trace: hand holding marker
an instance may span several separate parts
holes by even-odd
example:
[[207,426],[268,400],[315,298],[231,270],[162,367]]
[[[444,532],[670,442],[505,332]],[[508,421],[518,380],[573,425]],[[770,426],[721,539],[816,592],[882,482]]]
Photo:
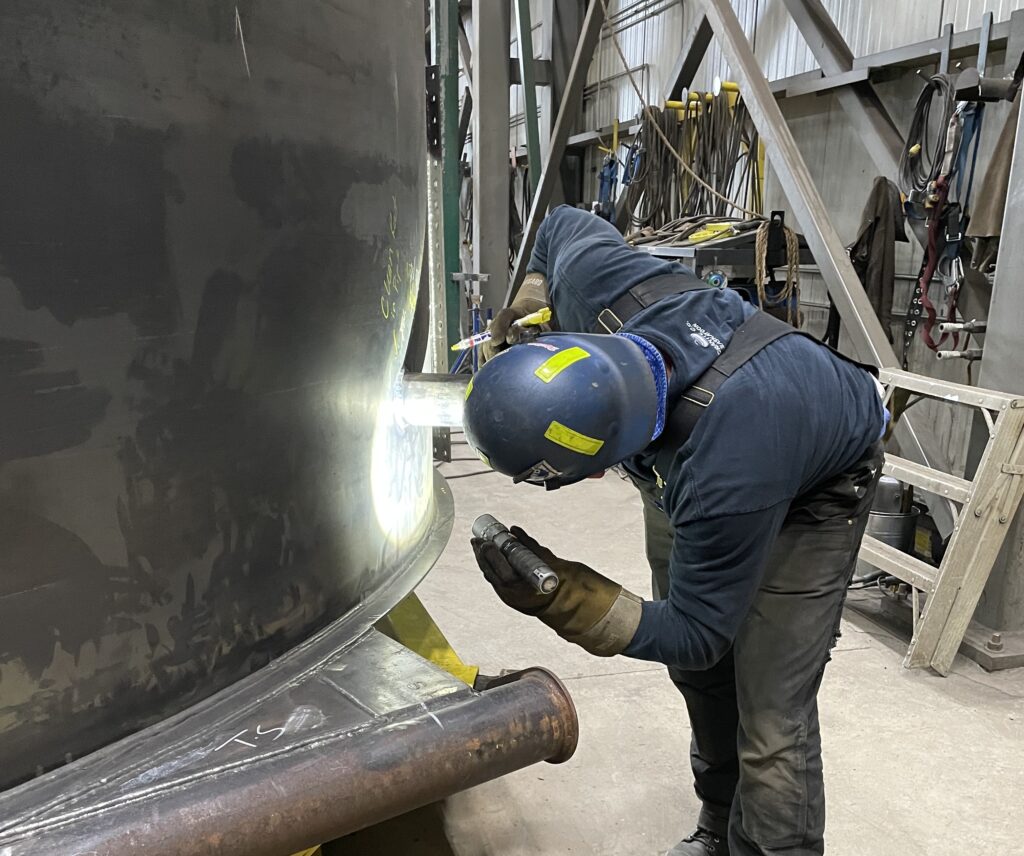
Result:
[[[547,323],[551,320],[551,309],[546,307],[513,322],[516,327],[538,326]],[[487,330],[464,339],[451,346],[451,351],[461,351],[476,347],[492,338],[491,332]]]

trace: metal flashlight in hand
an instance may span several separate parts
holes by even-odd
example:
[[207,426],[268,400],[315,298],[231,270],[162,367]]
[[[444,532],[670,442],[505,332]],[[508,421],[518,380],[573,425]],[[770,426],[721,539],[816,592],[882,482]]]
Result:
[[482,514],[472,524],[472,532],[475,537],[493,542],[517,574],[524,580],[528,582],[541,594],[550,594],[559,586],[559,579],[556,573],[531,550],[518,541],[506,527],[489,514]]

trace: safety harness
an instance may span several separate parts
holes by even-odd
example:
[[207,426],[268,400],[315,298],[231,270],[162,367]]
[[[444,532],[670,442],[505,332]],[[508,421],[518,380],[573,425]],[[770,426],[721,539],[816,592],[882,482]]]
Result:
[[[927,219],[927,238],[926,251],[912,297],[904,337],[903,368],[908,368],[910,341],[919,325],[922,339],[929,350],[936,351],[951,337],[954,349],[960,345],[958,333],[944,333],[937,340],[932,334],[937,320],[955,321],[959,292],[964,273],[961,257],[961,245],[969,217],[967,208],[971,194],[979,145],[978,140],[984,105],[963,102],[954,110],[946,130],[945,146],[937,177],[928,187],[927,204],[907,200],[907,215]],[[942,319],[930,298],[929,287],[936,274],[941,278],[947,289]],[[950,201],[954,177],[957,202]],[[963,186],[965,172],[967,176],[966,193]]]
[[[840,358],[877,376],[877,369],[849,358],[823,342],[761,310],[757,311],[735,330],[727,345],[711,365],[682,394],[679,400],[669,412],[663,432],[654,445],[653,471],[659,488],[664,487],[664,479],[678,450],[687,442],[700,418],[713,403],[720,386],[741,367],[770,344],[788,335],[800,335],[827,349]],[[601,311],[591,332],[616,334],[630,319],[659,301],[671,296],[709,288],[707,283],[676,274],[670,274],[651,278],[636,285]]]

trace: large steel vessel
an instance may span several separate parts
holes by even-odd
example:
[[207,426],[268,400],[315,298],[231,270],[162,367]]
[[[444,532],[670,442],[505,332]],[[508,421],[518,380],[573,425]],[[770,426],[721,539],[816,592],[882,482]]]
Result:
[[405,429],[392,412],[391,394],[403,358],[419,279],[424,216],[423,7],[420,1],[180,0],[5,0],[0,9],[0,784],[8,786],[177,712],[238,680],[346,613],[360,611],[370,621],[412,587],[427,565],[422,552],[438,518],[426,429]]

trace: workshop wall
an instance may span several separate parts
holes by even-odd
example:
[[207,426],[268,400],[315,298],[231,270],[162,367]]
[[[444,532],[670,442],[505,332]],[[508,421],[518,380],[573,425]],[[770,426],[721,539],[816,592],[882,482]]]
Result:
[[[823,0],[826,7],[856,57],[868,55],[939,35],[943,26],[951,21],[957,31],[979,26],[983,12],[993,11],[996,22],[1008,20],[1011,12],[1024,7],[1022,0],[859,0]],[[694,27],[700,10],[697,3],[680,0],[609,0],[610,20],[644,95],[659,100],[684,40]],[[817,69],[815,60],[781,0],[734,0],[733,6],[769,81]],[[616,118],[626,122],[635,116],[640,107],[606,29],[589,73],[585,95],[584,128],[603,128]],[[697,89],[709,89],[715,76],[729,80],[729,68],[714,42],[694,82]]]
[[[860,215],[876,170],[854,128],[832,94],[781,99],[782,110],[844,242],[852,242],[858,230]],[[823,0],[855,56],[868,55],[937,36],[948,21],[959,31],[980,26],[982,13],[992,10],[996,22],[1008,20],[1011,12],[1024,7],[1023,0]],[[695,26],[700,5],[682,0],[609,0],[610,19],[632,72],[650,104],[661,104],[666,84],[684,42]],[[735,11],[769,80],[776,80],[814,70],[818,65],[781,0],[733,0]],[[607,129],[616,118],[624,129],[634,123],[641,107],[606,28],[588,76],[582,130]],[[965,463],[970,416],[925,401],[919,406],[920,418],[936,426],[948,467],[961,472]],[[913,68],[875,87],[904,133],[923,82]],[[907,309],[922,256],[919,246],[913,241],[897,246],[897,276],[894,316],[899,322]],[[963,382],[977,379],[977,367],[969,378],[967,362],[938,360],[916,339],[909,355],[911,371]],[[822,333],[827,315],[827,294],[820,276],[807,270],[801,276],[807,329]],[[713,41],[692,88],[709,90],[715,77],[731,80],[730,69]],[[988,107],[979,158],[979,180],[1008,106],[998,104]],[[790,208],[770,167],[770,153],[765,186],[766,208]],[[590,197],[597,197],[597,176],[603,155],[595,146],[589,151],[586,173]],[[990,53],[990,72],[1005,74],[1003,52]],[[934,283],[933,299],[940,299],[941,284]]]

